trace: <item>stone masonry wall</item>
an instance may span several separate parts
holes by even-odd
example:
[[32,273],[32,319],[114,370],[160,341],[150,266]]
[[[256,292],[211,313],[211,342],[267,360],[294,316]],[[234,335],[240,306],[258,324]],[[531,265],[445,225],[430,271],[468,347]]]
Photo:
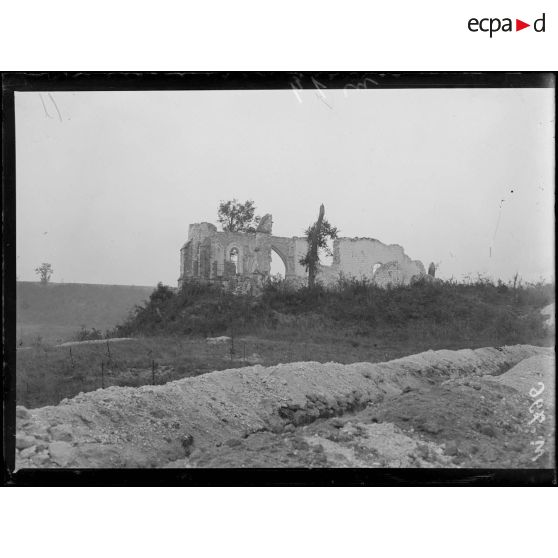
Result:
[[[181,250],[181,270],[179,286],[186,280],[219,281],[227,285],[243,283],[258,284],[270,274],[272,250],[277,253],[285,265],[285,279],[301,286],[307,282],[307,272],[300,262],[307,251],[307,242],[305,237],[276,237],[271,234],[271,215],[265,232],[246,233],[242,232],[222,232],[209,222],[190,225],[188,240]],[[371,280],[381,286],[407,284],[415,277],[425,275],[425,268],[419,260],[411,260],[400,245],[387,245],[373,238],[338,238],[333,243],[333,262],[331,266],[320,266],[317,281],[327,286],[335,284],[341,277]],[[238,254],[236,265],[231,261],[231,252],[234,248]]]
[[333,262],[331,266],[321,266],[317,279],[325,285],[330,285],[337,281],[341,275],[347,278],[366,279],[373,281],[381,286],[404,284],[410,283],[413,277],[425,275],[425,268],[419,260],[413,260],[405,254],[403,248],[398,245],[387,245],[375,239],[369,238],[339,238],[334,241],[333,256]]

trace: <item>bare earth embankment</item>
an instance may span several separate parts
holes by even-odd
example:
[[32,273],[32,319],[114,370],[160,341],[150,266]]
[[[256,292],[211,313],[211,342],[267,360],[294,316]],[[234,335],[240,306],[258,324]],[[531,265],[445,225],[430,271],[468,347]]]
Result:
[[554,349],[527,345],[516,345],[496,348],[430,351],[383,363],[359,363],[344,365],[335,363],[297,362],[268,367],[256,366],[214,372],[161,385],[135,388],[115,387],[83,394],[55,405],[31,410],[17,407],[17,467],[477,467],[552,467],[554,455]]

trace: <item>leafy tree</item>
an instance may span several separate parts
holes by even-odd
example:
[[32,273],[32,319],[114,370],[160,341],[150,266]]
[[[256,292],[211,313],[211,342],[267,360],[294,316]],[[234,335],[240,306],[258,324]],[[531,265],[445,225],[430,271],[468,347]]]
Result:
[[218,222],[221,224],[224,231],[235,232],[255,232],[261,218],[260,216],[255,216],[255,206],[253,200],[248,200],[241,204],[237,199],[233,199],[226,202],[221,201],[219,205],[218,214]]
[[49,263],[42,263],[39,267],[34,270],[39,277],[41,284],[45,285],[49,282],[51,277],[53,273],[52,265]]
[[314,287],[320,261],[319,255],[321,250],[331,257],[332,253],[327,243],[330,238],[332,240],[338,237],[338,229],[330,224],[324,217],[325,210],[323,204],[321,204],[318,220],[312,225],[306,229],[305,233],[308,245],[308,251],[304,258],[300,258],[300,263],[305,267],[308,274],[308,287]]

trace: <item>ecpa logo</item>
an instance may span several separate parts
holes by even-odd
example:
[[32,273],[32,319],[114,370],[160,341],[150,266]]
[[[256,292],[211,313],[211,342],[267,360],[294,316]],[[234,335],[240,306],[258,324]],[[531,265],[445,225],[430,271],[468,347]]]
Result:
[[[468,29],[472,32],[488,32],[491,39],[495,32],[514,32],[512,18],[484,18],[480,19],[472,18],[468,22]],[[545,13],[543,13],[541,17],[535,20],[532,26],[535,32],[545,32]],[[515,32],[520,31],[531,26],[532,25],[519,19],[515,19]]]

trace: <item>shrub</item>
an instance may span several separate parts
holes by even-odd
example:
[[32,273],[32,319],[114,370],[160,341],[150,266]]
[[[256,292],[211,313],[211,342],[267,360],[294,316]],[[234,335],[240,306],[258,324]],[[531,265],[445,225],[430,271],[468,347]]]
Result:
[[87,329],[85,326],[81,326],[80,330],[72,337],[75,341],[98,340],[103,339],[104,337],[101,331],[93,327],[91,330]]

